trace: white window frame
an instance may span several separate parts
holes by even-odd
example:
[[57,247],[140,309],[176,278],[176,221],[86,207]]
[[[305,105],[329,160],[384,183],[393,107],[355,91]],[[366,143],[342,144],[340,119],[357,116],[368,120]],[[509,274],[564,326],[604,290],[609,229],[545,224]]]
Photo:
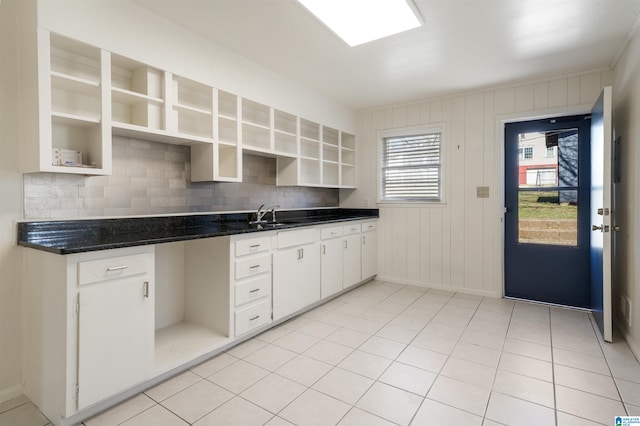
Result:
[[[530,160],[534,158],[535,154],[534,146],[530,145],[526,145],[518,148],[519,158],[522,160]],[[526,152],[527,148],[531,150],[531,157],[527,158],[526,156]]]
[[[377,180],[376,184],[378,204],[388,204],[414,206],[420,204],[434,206],[446,204],[446,194],[445,190],[446,186],[446,171],[448,170],[447,163],[446,149],[447,145],[445,123],[434,123],[423,125],[382,130],[378,132],[377,143]],[[385,138],[417,135],[431,133],[441,133],[440,146],[440,196],[439,200],[430,200],[420,199],[412,200],[408,199],[396,200],[383,198],[382,189],[383,144]]]

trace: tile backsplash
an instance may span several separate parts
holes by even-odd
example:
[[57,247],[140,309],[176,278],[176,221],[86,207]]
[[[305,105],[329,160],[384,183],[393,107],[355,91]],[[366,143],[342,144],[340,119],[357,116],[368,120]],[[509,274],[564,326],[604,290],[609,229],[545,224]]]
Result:
[[276,187],[276,159],[243,154],[243,183],[214,182],[190,182],[190,147],[173,145],[113,136],[113,174],[109,176],[87,176],[51,173],[34,173],[24,174],[24,218],[28,219],[144,215],[220,211],[253,210],[261,204],[278,204],[283,209],[322,207],[337,207],[339,203],[339,189],[296,187]]

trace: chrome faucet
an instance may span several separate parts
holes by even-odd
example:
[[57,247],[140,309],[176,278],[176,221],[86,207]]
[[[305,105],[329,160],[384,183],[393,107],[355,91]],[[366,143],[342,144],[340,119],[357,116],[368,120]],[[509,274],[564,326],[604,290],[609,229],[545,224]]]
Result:
[[272,222],[276,222],[276,209],[280,207],[279,205],[274,205],[264,209],[264,203],[256,210],[256,220],[249,223],[252,224],[260,224],[268,222],[264,217],[270,211],[272,215]]

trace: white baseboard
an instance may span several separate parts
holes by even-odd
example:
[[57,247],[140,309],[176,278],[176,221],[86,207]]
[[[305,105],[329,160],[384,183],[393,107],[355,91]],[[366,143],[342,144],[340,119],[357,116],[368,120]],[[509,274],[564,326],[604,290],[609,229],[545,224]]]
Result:
[[4,402],[19,396],[23,394],[24,392],[24,386],[21,384],[4,389],[0,390],[0,403]]
[[394,283],[409,285],[426,288],[449,291],[467,294],[496,298],[500,298],[501,294],[496,294],[494,291],[482,290],[438,284],[419,282],[399,279],[395,277],[389,277],[378,275],[375,280],[382,281],[386,281]]

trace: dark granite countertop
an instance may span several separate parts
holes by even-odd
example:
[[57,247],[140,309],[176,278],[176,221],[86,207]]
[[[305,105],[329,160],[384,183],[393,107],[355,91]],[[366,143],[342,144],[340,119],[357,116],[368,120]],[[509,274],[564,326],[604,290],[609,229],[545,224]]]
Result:
[[[291,228],[328,223],[379,217],[379,209],[351,209],[331,208],[326,209],[292,210],[277,210],[278,224],[250,225],[249,221],[255,218],[255,213],[202,214],[104,219],[84,219],[74,220],[18,222],[18,245],[60,254],[67,254],[187,240]],[[265,218],[271,219],[270,212]]]

